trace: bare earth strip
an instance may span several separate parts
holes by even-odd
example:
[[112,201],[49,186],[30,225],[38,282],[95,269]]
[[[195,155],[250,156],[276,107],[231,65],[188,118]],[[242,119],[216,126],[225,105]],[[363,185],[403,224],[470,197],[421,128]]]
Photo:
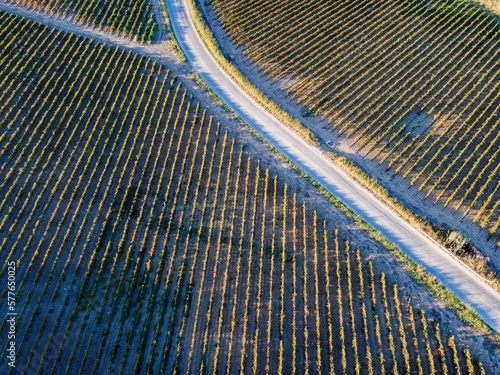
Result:
[[500,294],[492,288],[479,276],[423,233],[414,228],[353,180],[343,171],[331,163],[319,150],[312,146],[276,119],[246,94],[219,66],[210,54],[199,37],[191,20],[187,7],[186,0],[172,0],[168,5],[170,20],[173,31],[187,58],[194,68],[208,85],[233,111],[294,163],[338,198],[366,222],[378,231],[410,257],[415,262],[421,265],[467,304],[472,307],[481,318],[494,329],[500,332]]
[[165,26],[165,21],[164,23],[162,12],[160,0],[152,0],[151,2],[153,9],[153,11],[156,16],[157,25],[158,27],[157,32],[156,39],[161,42],[167,40],[167,32]]
[[[122,38],[107,32],[103,31],[98,28],[94,28],[84,25],[72,23],[65,20],[58,19],[56,15],[44,14],[36,12],[21,6],[10,4],[6,4],[0,1],[0,10],[4,11],[39,22],[48,26],[57,28],[59,30],[75,34],[84,37],[91,38],[102,43],[114,45],[131,50],[137,53],[156,60],[160,62],[168,62],[169,64],[178,59],[175,54],[171,52],[166,41],[166,34],[163,23],[159,22],[159,26],[160,34],[159,42],[149,45],[143,45],[126,38]],[[161,14],[156,13],[159,21],[161,21]],[[155,12],[158,7],[154,7]]]

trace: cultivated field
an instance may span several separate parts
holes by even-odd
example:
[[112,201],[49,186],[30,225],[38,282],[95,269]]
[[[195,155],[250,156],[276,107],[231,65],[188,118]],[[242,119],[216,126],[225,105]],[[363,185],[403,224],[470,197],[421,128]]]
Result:
[[152,8],[151,2],[147,0],[127,0],[123,1],[115,0],[100,0],[94,1],[86,0],[82,1],[70,0],[7,0],[6,3],[15,4],[19,4],[37,12],[53,14],[76,23],[98,27],[111,32],[128,37],[133,38],[139,42],[146,43],[151,43],[155,37],[155,33],[158,27]]
[[245,55],[271,80],[279,83],[288,95],[303,106],[302,116],[318,116],[347,147],[365,159],[377,162],[381,171],[385,169],[404,178],[407,183],[415,187],[420,198],[451,208],[496,235],[500,224],[500,133],[499,129],[500,85],[500,28],[497,18],[465,1],[407,0],[374,1],[364,0],[334,2],[321,0],[307,2],[294,0],[285,4],[264,0],[241,1],[231,0],[213,0],[214,8],[227,32],[242,49]]
[[[204,110],[170,73],[168,68],[138,55],[67,34],[0,12],[0,60],[3,68],[0,74],[0,197],[0,263],[16,260],[18,282],[18,369],[25,373],[63,373],[74,374],[242,371],[246,373],[296,371],[387,373],[448,373],[482,374],[484,370],[471,352],[455,342],[456,328],[439,326],[436,309],[415,304],[406,290],[393,284],[347,241],[345,235],[297,196],[299,192],[261,166],[258,158]],[[0,337],[6,337],[7,325],[3,319]]]

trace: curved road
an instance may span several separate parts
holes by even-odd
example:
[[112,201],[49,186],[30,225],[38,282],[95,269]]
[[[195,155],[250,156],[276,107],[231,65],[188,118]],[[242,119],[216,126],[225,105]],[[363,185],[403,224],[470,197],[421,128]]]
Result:
[[185,0],[168,0],[167,4],[172,29],[185,55],[195,70],[215,93],[222,100],[244,121],[251,126],[269,142],[299,167],[317,181],[370,225],[378,231],[410,257],[414,262],[421,265],[467,304],[489,325],[500,333],[500,294],[484,282],[482,278],[468,268],[456,258],[420,231],[409,224],[325,157],[317,149],[306,142],[299,136],[281,123],[250,97],[222,70],[207,50],[199,37],[191,20]]

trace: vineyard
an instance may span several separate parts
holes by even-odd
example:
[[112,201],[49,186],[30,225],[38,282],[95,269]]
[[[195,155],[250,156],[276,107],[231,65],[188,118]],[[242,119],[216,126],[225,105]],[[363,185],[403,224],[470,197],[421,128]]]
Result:
[[381,174],[386,170],[403,178],[421,199],[450,208],[494,234],[498,233],[500,222],[500,118],[500,28],[498,18],[465,1],[421,0],[357,1],[293,0],[285,4],[264,0],[239,1],[233,0],[213,0],[214,9],[225,29],[246,56],[272,82],[303,108],[303,117],[316,116],[330,137],[334,134],[347,147],[366,161],[371,160]]
[[[342,231],[305,203],[298,191],[273,174],[239,140],[205,111],[164,65],[115,47],[109,47],[1,12],[0,134],[0,263],[16,260],[18,280],[18,370],[22,373],[66,373],[70,374],[223,372],[272,373],[316,371],[336,373],[448,373],[481,374],[487,371],[471,351],[455,340],[459,332],[439,324],[436,309],[414,303],[409,292],[398,287],[350,242]],[[5,318],[0,327],[1,338],[8,336]]]
[[128,0],[124,1],[114,0],[83,1],[69,0],[6,0],[6,3],[23,5],[36,12],[54,14],[65,19],[78,23],[91,26],[96,26],[103,29],[129,38],[133,38],[139,42],[144,43],[151,43],[154,39],[157,26],[151,3],[147,0]]

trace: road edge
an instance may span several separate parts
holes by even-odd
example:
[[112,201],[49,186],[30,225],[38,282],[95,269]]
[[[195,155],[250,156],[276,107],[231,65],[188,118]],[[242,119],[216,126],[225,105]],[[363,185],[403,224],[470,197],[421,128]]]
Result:
[[[395,212],[408,223],[422,232],[445,249],[482,279],[488,279],[488,284],[500,293],[500,275],[487,264],[473,257],[469,257],[460,253],[447,249],[442,237],[430,222],[423,217],[415,213],[403,204],[375,179],[366,174],[361,168],[351,161],[336,153],[327,145],[323,145],[313,132],[307,128],[298,120],[292,117],[257,88],[224,56],[197,2],[198,0],[187,0],[187,4],[192,15],[191,19],[196,28],[201,39],[221,68],[251,97],[265,108],[273,115],[308,142],[317,147],[320,152],[362,186],[368,190],[387,206]],[[283,121],[282,117],[292,118],[293,124]],[[463,233],[449,226],[449,230],[462,234]],[[268,109],[267,104],[273,105],[273,110]],[[300,129],[305,129],[306,137]],[[482,251],[478,250],[479,254],[484,255]],[[446,227],[441,229],[446,233]],[[277,115],[274,110],[279,111]],[[436,223],[436,227],[441,226]]]
[[[470,307],[460,300],[451,291],[438,281],[421,266],[414,262],[381,234],[365,222],[338,199],[310,177],[242,120],[224,104],[223,106],[227,109],[255,136],[278,157],[282,160],[336,207],[368,233],[370,237],[377,241],[399,260],[410,276],[418,283],[423,286],[446,307],[472,328],[491,337],[496,343],[500,343],[500,334],[495,331],[476,314]],[[218,64],[244,91],[287,126],[304,138],[300,128],[308,130],[305,139],[310,143],[319,146],[317,138],[297,120],[293,118],[250,83],[246,77],[224,57],[195,0],[185,0],[192,21],[201,39]],[[436,241],[435,232],[427,233],[429,228],[421,228],[422,222],[412,213],[412,218],[421,224],[416,226],[414,220],[408,220],[409,210],[391,197],[385,189],[349,161],[349,168],[335,160],[342,158],[331,151],[325,153],[320,146],[319,150],[334,163],[339,166],[381,200],[390,208],[412,225],[415,226]],[[204,88],[211,95],[216,98],[219,103],[224,103],[205,83]],[[198,80],[202,81],[201,77],[197,76]],[[283,121],[283,116],[289,121]],[[273,105],[271,110],[268,105]],[[474,269],[477,275],[481,277]]]

